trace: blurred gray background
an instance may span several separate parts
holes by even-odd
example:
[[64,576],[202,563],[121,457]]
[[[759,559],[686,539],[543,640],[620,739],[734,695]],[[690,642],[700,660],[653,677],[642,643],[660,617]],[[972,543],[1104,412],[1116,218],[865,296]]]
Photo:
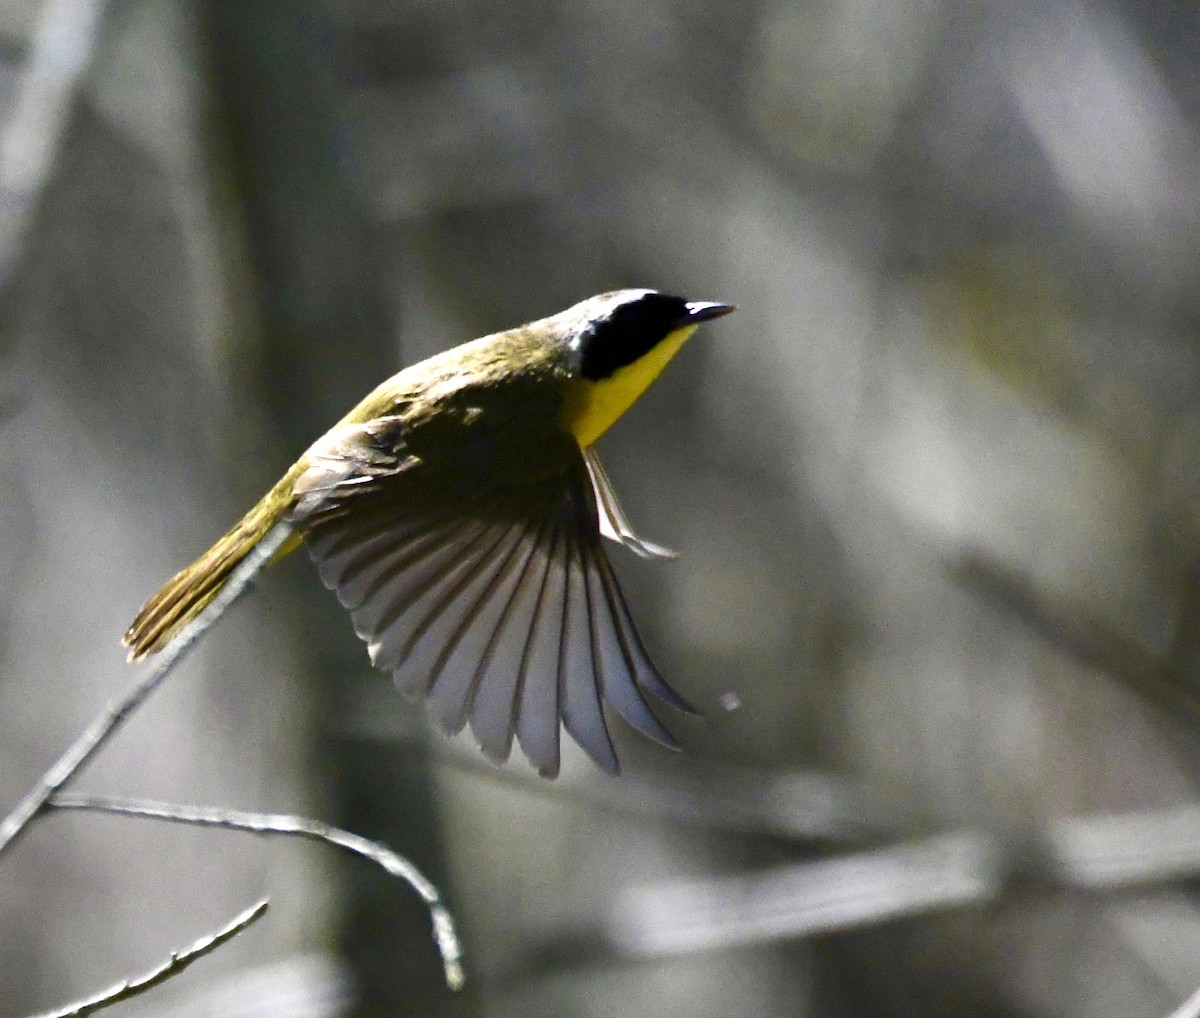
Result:
[[208,546],[342,411],[402,364],[616,286],[646,286],[740,304],[739,314],[703,330],[601,447],[639,531],[680,551],[678,562],[646,563],[612,552],[644,634],[671,680],[707,717],[664,716],[688,749],[672,755],[618,728],[626,776],[612,782],[571,750],[555,784],[440,738],[378,673],[302,554],[273,570],[81,779],[79,789],[314,815],[384,841],[422,865],[444,887],[464,931],[469,988],[445,990],[423,907],[404,885],[329,849],[96,816],[45,816],[0,866],[0,1014],[47,1009],[143,970],[268,894],[267,920],[121,1014],[160,1015],[1165,1016],[1200,986],[1200,710],[1200,268],[1200,8],[1113,0],[955,3],[478,0],[1,0],[0,32],[0,794],[13,803],[102,704],[132,681],[117,639],[145,595]]

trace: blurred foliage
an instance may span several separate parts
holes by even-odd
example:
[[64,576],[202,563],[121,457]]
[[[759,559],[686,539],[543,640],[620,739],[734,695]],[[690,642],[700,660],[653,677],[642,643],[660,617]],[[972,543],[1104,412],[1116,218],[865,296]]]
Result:
[[[49,1006],[129,974],[269,892],[271,917],[142,1006],[160,1014],[1085,1015],[1164,1016],[1200,984],[1196,727],[1200,407],[1200,96],[1194,71],[1197,12],[1186,5],[828,0],[790,3],[339,0],[244,4],[215,0],[112,0],[93,34],[73,23],[86,4],[25,0],[0,5],[0,223],[20,243],[0,279],[0,577],[0,730],[4,795],[13,800],[104,697],[127,681],[116,639],[144,595],[201,549],[342,410],[401,363],[619,285],[646,285],[740,304],[739,313],[693,343],[602,446],[634,524],[683,558],[650,565],[614,556],[638,618],[667,675],[707,717],[666,717],[688,749],[679,757],[620,732],[627,777],[611,783],[573,752],[555,785],[482,763],[468,739],[446,745],[369,667],[345,619],[302,561],[279,568],[85,779],[106,791],[318,814],[382,838],[444,876],[467,938],[469,991],[453,1000],[441,989],[420,906],[350,860],[169,830],[54,818],[6,861],[0,888],[0,985],[18,1010]],[[10,225],[23,154],[11,124],[44,124],[60,116],[28,221]],[[78,82],[51,58],[84,38]]]

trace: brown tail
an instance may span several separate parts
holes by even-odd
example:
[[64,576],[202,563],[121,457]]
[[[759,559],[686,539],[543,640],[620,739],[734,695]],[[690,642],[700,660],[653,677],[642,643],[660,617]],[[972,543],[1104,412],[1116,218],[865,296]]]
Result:
[[[240,521],[195,562],[174,576],[147,600],[124,635],[121,643],[129,648],[128,660],[137,661],[162,649],[179,630],[198,615],[219,591],[235,568],[281,517],[291,501],[291,474],[277,485]],[[293,549],[299,542],[298,538],[285,544],[276,558]]]

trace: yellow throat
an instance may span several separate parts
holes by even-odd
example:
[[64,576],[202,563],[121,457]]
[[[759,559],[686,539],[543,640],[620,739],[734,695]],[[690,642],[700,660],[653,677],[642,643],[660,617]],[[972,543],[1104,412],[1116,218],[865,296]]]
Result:
[[621,417],[661,372],[668,362],[696,329],[696,325],[687,325],[670,333],[647,353],[636,361],[617,370],[610,376],[599,381],[577,381],[568,399],[564,419],[582,449],[590,446]]

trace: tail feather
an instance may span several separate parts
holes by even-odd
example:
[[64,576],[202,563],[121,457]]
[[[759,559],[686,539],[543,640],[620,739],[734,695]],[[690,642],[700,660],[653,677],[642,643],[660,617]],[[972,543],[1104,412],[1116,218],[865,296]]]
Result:
[[[138,661],[160,650],[215,597],[237,566],[280,518],[290,503],[290,475],[274,488],[241,520],[196,561],[169,580],[146,601],[122,638],[122,643],[129,648],[128,660]],[[285,544],[275,557],[280,557],[300,542],[296,539]]]

